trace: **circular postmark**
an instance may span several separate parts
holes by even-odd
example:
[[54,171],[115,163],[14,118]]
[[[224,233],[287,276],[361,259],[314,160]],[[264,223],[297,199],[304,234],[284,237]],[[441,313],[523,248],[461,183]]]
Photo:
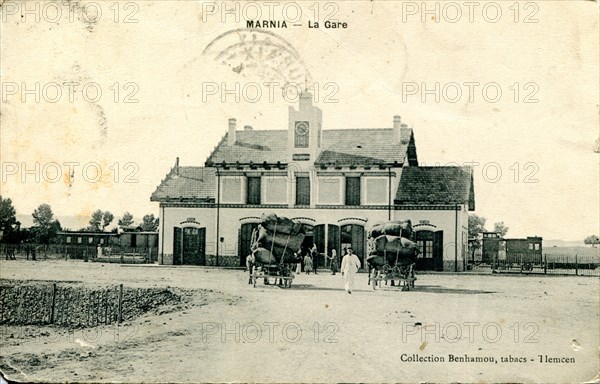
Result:
[[310,82],[310,75],[306,65],[292,45],[281,37],[270,31],[254,29],[236,29],[222,34],[213,40],[204,50],[202,55],[213,59],[222,65],[228,66],[232,71],[244,77],[248,75],[257,76],[266,81],[278,82],[283,85],[291,83],[301,84]]

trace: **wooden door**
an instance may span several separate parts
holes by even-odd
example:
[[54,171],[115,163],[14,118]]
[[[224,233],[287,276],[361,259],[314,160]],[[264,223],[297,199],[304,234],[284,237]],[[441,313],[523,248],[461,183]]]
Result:
[[239,242],[238,244],[240,263],[241,268],[246,266],[246,258],[251,252],[251,246],[252,234],[254,230],[258,227],[259,223],[247,223],[241,225],[239,232]]
[[182,228],[176,227],[174,227],[173,250],[173,265],[181,265],[183,260],[182,247]]
[[438,231],[433,233],[433,255],[434,271],[443,271],[443,251],[444,253],[443,244],[443,231]]

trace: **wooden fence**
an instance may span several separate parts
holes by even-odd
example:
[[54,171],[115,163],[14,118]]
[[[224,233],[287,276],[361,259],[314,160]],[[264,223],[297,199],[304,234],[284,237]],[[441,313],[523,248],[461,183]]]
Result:
[[0,246],[0,257],[5,259],[22,260],[71,259],[79,259],[87,261],[96,261],[110,263],[124,263],[128,264],[135,263],[152,263],[158,261],[158,247],[124,247],[119,245],[115,245],[110,247],[103,247],[101,256],[98,255],[98,251],[97,246],[53,244],[48,245],[40,244],[8,244],[2,243]]
[[497,273],[523,273],[528,274],[533,273],[559,275],[594,276],[600,276],[600,256],[565,255],[557,254],[550,255],[546,254],[542,255],[514,254],[507,254],[505,259],[498,259],[494,260],[491,266],[493,271]]

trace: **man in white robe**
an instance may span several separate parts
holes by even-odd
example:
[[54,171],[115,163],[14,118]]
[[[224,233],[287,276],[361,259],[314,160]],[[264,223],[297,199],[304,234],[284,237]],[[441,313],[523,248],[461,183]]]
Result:
[[347,251],[348,253],[343,257],[342,261],[341,270],[345,285],[345,290],[351,295],[354,284],[354,279],[355,275],[358,271],[361,266],[360,260],[357,256],[353,254],[352,248],[348,248]]

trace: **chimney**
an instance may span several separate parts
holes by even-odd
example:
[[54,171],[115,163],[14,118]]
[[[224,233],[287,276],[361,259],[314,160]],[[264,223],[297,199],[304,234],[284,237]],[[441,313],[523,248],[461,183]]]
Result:
[[244,127],[244,131],[250,131],[254,128],[253,127],[249,125],[245,125]]
[[176,160],[175,169],[176,175],[179,175],[179,157],[177,157]]
[[236,138],[236,120],[235,118],[231,118],[229,119],[228,128],[228,143],[227,141],[228,146],[232,146],[235,144]]
[[399,143],[401,139],[401,118],[398,114],[393,117],[393,128],[394,138],[394,142]]

